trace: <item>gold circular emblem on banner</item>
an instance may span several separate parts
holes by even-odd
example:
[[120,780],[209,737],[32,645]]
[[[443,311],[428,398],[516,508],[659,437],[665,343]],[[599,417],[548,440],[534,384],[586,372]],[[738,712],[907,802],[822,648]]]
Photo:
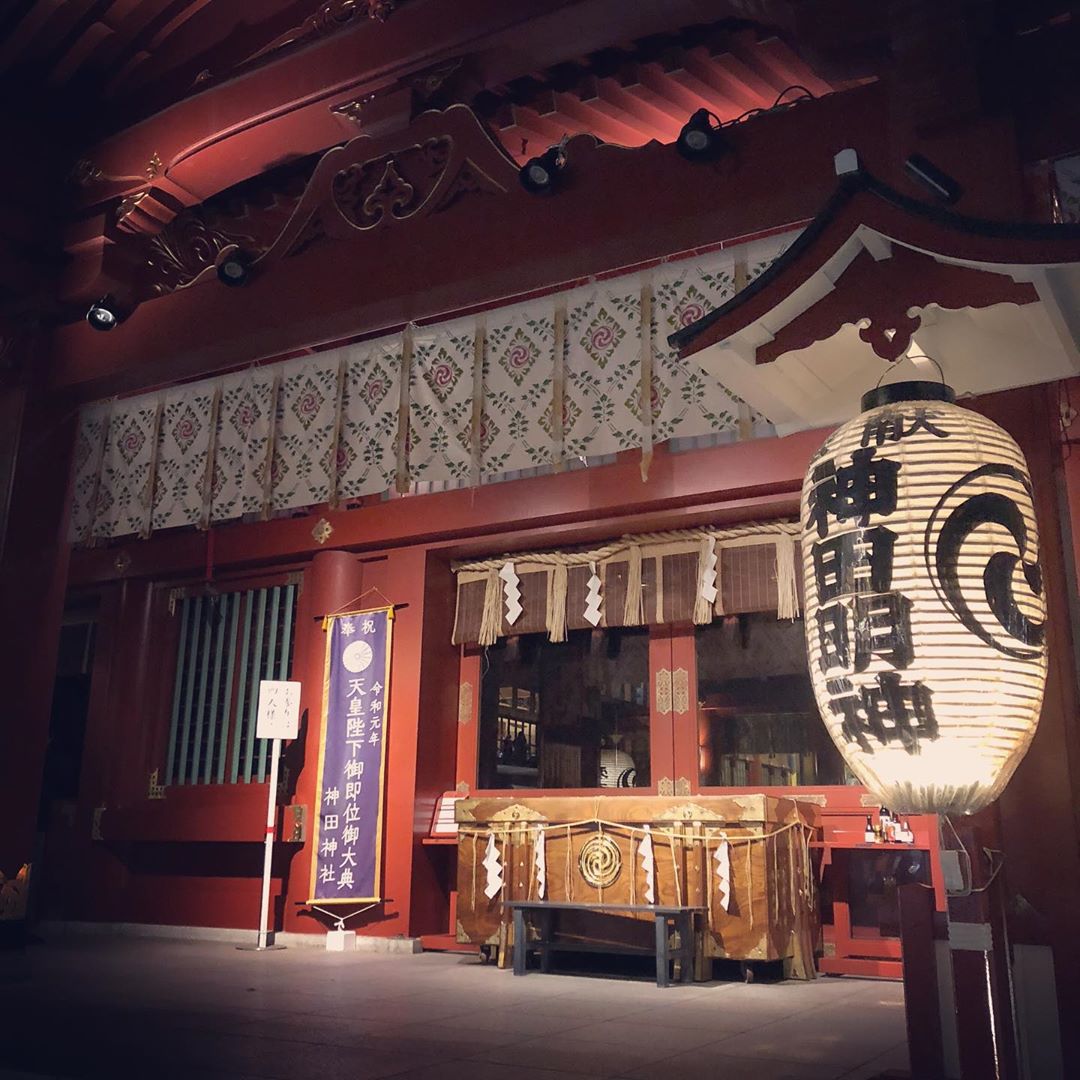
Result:
[[579,855],[579,867],[582,875],[586,882],[594,887],[601,888],[611,885],[618,877],[621,870],[621,854],[617,843],[608,836],[601,834],[596,834],[583,845]]

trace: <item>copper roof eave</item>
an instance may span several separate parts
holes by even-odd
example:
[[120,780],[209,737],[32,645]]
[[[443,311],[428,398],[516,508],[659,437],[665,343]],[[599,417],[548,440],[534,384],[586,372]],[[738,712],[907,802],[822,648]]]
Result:
[[921,250],[945,260],[978,265],[987,270],[1024,265],[1043,267],[1080,262],[1080,225],[1019,223],[973,218],[930,205],[897,192],[868,173],[862,172],[841,178],[836,191],[791,246],[771,266],[724,305],[669,336],[668,342],[685,358],[733,336],[773,310],[815,274],[862,227],[916,250]]

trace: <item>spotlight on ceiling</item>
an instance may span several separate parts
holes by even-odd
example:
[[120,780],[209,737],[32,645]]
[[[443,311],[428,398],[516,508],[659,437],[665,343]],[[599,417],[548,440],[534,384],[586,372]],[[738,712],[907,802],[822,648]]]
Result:
[[235,248],[219,259],[216,265],[216,272],[219,280],[224,284],[231,287],[238,287],[247,284],[251,275],[251,258],[239,248]]
[[956,180],[941,170],[923,156],[914,153],[905,162],[904,166],[907,173],[924,187],[938,200],[946,204],[953,204],[963,195],[963,188]]
[[562,172],[565,167],[565,156],[560,146],[553,146],[540,156],[531,159],[519,170],[519,178],[525,190],[533,194],[552,194],[559,185]]
[[104,332],[113,330],[122,320],[122,315],[119,307],[114,299],[110,296],[105,296],[91,305],[86,314],[85,318],[90,327],[98,331]]
[[722,125],[717,117],[707,109],[702,108],[695,112],[681,130],[676,142],[676,148],[683,157],[692,161],[702,161],[715,159],[728,149],[727,139],[722,132]]

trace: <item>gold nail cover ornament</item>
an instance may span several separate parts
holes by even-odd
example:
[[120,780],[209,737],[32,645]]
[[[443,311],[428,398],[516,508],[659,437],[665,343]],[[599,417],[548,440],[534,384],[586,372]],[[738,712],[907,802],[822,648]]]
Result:
[[1029,746],[1037,726],[1046,678],[1046,608],[1030,476],[1022,452],[1008,433],[983,416],[955,405],[953,390],[936,382],[907,382],[883,386],[863,396],[863,412],[834,431],[811,461],[802,492],[802,541],[808,657],[816,699],[827,728],[853,773],[885,805],[903,812],[972,813],[998,797]]

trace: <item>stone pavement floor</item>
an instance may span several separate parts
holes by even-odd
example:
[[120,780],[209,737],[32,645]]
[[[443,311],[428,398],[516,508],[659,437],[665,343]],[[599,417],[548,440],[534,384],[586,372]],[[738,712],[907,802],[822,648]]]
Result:
[[806,1080],[862,1080],[907,1072],[903,988],[892,982],[840,978],[774,984],[718,982],[660,989],[648,981],[538,973],[519,978],[464,954],[332,954],[304,947],[256,954],[222,944],[71,938],[30,947],[25,953],[0,952],[0,1078],[99,1077],[168,1080],[173,1077],[353,1080],[394,1077],[404,1080],[580,1080],[584,1078]]

